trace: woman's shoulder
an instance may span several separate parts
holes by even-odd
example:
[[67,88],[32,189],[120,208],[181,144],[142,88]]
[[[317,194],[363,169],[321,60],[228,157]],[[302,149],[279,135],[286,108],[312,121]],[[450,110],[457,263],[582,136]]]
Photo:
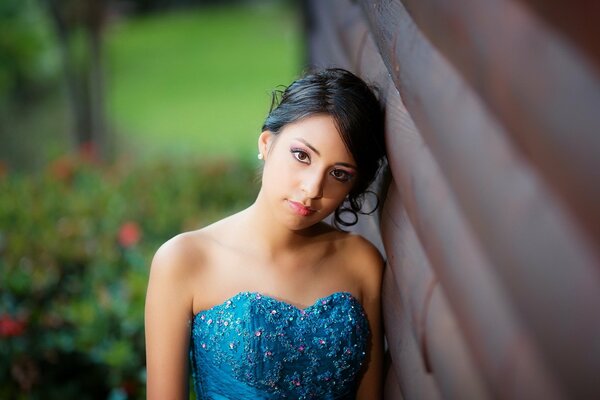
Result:
[[361,284],[363,293],[369,293],[369,296],[379,293],[385,264],[384,259],[377,247],[364,237],[356,233],[343,232],[339,235],[341,243],[340,250],[342,251],[345,264]]
[[345,259],[354,260],[351,264],[380,264],[383,262],[383,258],[377,247],[364,237],[358,233],[342,231],[331,227],[331,236],[338,251],[343,254]]
[[347,262],[352,259],[352,264],[371,264],[373,263],[378,264],[382,262],[382,256],[378,249],[368,240],[359,234],[352,232],[344,231],[322,222],[319,228],[319,233],[316,237],[317,242],[327,241],[333,247],[333,251]]
[[186,279],[191,271],[201,265],[207,254],[204,236],[201,231],[191,231],[178,234],[165,242],[158,248],[154,255],[151,266],[151,271],[155,271],[163,275],[167,275],[173,278],[177,278]]
[[196,230],[179,233],[162,244],[155,253],[152,263],[152,268],[155,269],[167,270],[169,274],[180,274],[189,279],[191,273],[197,273],[210,263],[222,226],[227,224],[230,217],[228,217]]

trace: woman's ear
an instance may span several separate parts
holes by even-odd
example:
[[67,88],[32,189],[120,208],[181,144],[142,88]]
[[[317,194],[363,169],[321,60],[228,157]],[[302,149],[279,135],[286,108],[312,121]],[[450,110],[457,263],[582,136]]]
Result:
[[271,131],[267,130],[265,130],[259,135],[258,142],[258,148],[259,154],[262,154],[264,160],[266,160],[269,151],[275,136]]

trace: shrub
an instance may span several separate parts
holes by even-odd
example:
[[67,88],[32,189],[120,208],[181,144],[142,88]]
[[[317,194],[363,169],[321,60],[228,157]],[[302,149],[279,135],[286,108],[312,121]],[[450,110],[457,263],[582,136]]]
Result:
[[64,157],[54,162],[44,171],[34,176],[8,172],[0,173],[0,360],[0,398],[41,398],[45,399],[86,398],[145,398],[145,364],[143,324],[143,308],[149,265],[153,254],[160,244],[179,232],[198,228],[232,211],[250,204],[257,192],[256,172],[252,166],[230,161],[175,163],[162,162],[131,167],[121,164],[102,166],[75,157]]

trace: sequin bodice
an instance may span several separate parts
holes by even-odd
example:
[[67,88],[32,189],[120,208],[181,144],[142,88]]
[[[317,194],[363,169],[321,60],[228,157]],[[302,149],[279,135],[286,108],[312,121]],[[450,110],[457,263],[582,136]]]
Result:
[[367,318],[359,301],[348,292],[337,292],[319,299],[308,308],[300,309],[287,303],[257,292],[241,292],[222,303],[195,315],[192,322],[190,355],[195,389],[198,400],[254,399],[354,399],[359,373],[365,359],[369,330]]

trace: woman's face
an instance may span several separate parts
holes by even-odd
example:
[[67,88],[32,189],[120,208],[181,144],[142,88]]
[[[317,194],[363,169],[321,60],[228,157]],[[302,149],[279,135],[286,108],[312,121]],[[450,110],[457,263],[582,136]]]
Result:
[[314,115],[285,126],[277,136],[266,130],[259,136],[259,151],[263,154],[265,162],[261,189],[275,218],[294,230],[306,228],[322,220],[338,207],[354,185],[357,173],[356,162],[345,146],[338,131],[333,118],[328,115]]

